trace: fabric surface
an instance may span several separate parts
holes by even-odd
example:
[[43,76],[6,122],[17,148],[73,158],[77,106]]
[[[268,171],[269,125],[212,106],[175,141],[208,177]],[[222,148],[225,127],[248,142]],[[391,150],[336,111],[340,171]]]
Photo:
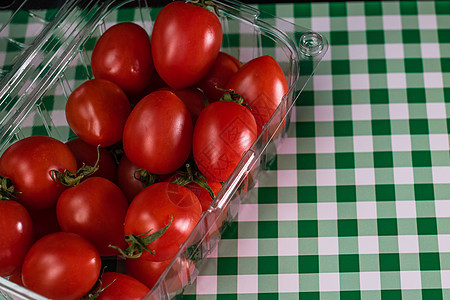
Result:
[[[450,160],[449,156],[450,76],[450,1],[372,1],[366,2],[303,3],[291,4],[261,4],[254,7],[321,33],[328,39],[330,46],[321,64],[296,103],[288,136],[278,151],[276,162],[260,180],[241,207],[238,216],[225,233],[217,249],[209,257],[196,281],[185,289],[184,299],[450,299]],[[13,37],[25,43],[38,33],[43,19],[51,19],[55,11],[39,11],[39,18],[26,14],[1,32],[0,38]],[[56,95],[43,100],[56,124],[63,118],[63,108],[57,100],[65,91],[57,89]],[[20,46],[9,42],[0,51],[0,65],[6,70]],[[122,9],[117,16],[118,21],[133,21],[139,13],[132,9]],[[32,115],[25,123],[32,134],[39,134],[45,126],[34,123]],[[72,80],[85,80],[85,70],[74,67]],[[8,19],[8,12],[0,12],[0,22]],[[71,134],[63,130],[64,138]]]

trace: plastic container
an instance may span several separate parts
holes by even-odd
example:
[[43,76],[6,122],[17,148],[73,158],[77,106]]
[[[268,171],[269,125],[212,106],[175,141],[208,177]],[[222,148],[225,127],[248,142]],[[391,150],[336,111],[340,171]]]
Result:
[[[0,47],[13,47],[15,51],[8,51],[7,64],[1,71],[0,86],[0,154],[14,141],[32,135],[48,135],[65,142],[73,136],[64,117],[64,106],[69,94],[87,78],[79,74],[93,75],[90,70],[90,55],[96,40],[107,28],[117,22],[117,13],[131,12],[136,16],[134,22],[146,29],[151,34],[153,22],[160,8],[151,7],[152,0],[118,1],[93,1],[73,0],[65,2],[53,15],[42,15],[42,11],[26,11],[18,7],[8,22],[0,28]],[[147,295],[146,299],[169,299],[182,292],[184,287],[194,281],[209,253],[217,246],[222,232],[228,223],[236,218],[240,203],[244,200],[248,190],[252,188],[275,156],[277,148],[284,139],[289,126],[291,109],[329,46],[322,35],[260,11],[251,6],[232,0],[213,0],[215,11],[222,24],[224,35],[222,50],[236,57],[243,63],[262,55],[272,55],[284,70],[289,86],[289,92],[251,148],[244,156],[189,238],[180,248],[178,254],[169,265],[151,292]],[[34,38],[23,41],[8,37],[8,26],[15,18],[33,18],[39,25],[39,31]],[[0,297],[16,299],[47,299],[0,277]],[[280,134],[269,136],[268,128],[280,127]],[[123,262],[119,259],[115,263],[119,271],[123,268]]]

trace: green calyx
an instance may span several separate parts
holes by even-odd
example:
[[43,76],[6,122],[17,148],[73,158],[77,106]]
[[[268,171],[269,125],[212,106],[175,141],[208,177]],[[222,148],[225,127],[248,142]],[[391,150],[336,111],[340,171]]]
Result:
[[50,174],[52,178],[55,182],[60,183],[66,186],[75,186],[79,184],[83,179],[95,173],[99,169],[100,153],[100,145],[97,148],[97,160],[93,166],[89,166],[84,164],[75,172],[71,172],[67,169],[62,172],[55,170],[50,170]]
[[150,173],[147,170],[140,168],[134,172],[134,178],[142,183],[144,187],[147,187],[155,183],[156,181],[156,177],[154,174]]
[[207,190],[212,199],[216,198],[215,197],[215,193],[214,192],[208,184],[207,181],[206,177],[198,171],[196,170],[192,170],[192,168],[188,162],[185,166],[186,166],[186,172],[179,172],[176,174],[180,175],[172,182],[183,186],[193,182],[197,184],[201,187]]
[[199,6],[205,8],[207,8],[209,6],[215,7],[214,6],[214,2],[209,0],[189,0],[185,2]]
[[111,245],[108,246],[117,250],[120,254],[126,258],[138,258],[142,255],[144,251],[146,251],[154,255],[155,253],[154,251],[150,250],[147,246],[151,243],[155,241],[159,238],[165,233],[172,223],[173,219],[173,215],[170,215],[170,221],[166,226],[159,230],[151,234],[152,229],[142,234],[138,235],[131,234],[125,237],[125,241],[130,245],[123,251],[121,248]]
[[7,177],[0,176],[0,193],[1,199],[12,199],[17,198],[16,195],[16,194],[20,192],[15,191],[15,188],[11,180]]

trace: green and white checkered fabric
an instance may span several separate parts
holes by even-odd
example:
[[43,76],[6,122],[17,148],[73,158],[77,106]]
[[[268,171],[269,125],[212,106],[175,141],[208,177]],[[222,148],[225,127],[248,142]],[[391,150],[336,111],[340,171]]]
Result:
[[[450,1],[371,1],[365,2],[303,3],[293,4],[263,4],[256,7],[297,24],[322,33],[329,39],[330,47],[313,78],[301,95],[292,114],[292,125],[272,167],[260,180],[241,207],[237,220],[228,228],[217,248],[204,265],[196,281],[186,289],[182,299],[426,299],[450,299],[450,159],[449,154],[450,106]],[[9,34],[19,34],[24,41],[32,35],[33,18],[27,17],[22,24],[11,24]],[[122,9],[116,18],[122,21],[132,21],[137,15],[132,9]],[[12,49],[0,49],[0,65],[7,65]],[[55,118],[59,113],[58,102],[51,99],[47,105]],[[75,80],[84,80],[85,70],[75,69]],[[34,133],[42,130],[30,121]],[[236,34],[235,43],[246,43]]]

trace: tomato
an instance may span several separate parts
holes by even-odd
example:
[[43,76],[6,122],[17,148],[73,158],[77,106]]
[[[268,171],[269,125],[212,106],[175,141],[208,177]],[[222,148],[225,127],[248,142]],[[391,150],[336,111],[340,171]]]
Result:
[[150,230],[154,232],[161,229],[170,224],[167,230],[157,239],[153,242],[147,245],[148,249],[154,251],[154,255],[144,250],[141,257],[154,261],[164,261],[174,256],[178,251],[181,244],[184,243],[200,219],[202,211],[199,201],[195,194],[185,187],[172,183],[164,182],[160,182],[149,186],[137,195],[131,203],[127,212],[125,219],[125,235],[143,235],[145,238]]
[[100,273],[101,265],[100,257],[95,247],[89,242],[77,234],[64,232],[60,232],[47,235],[34,243],[26,255],[22,267],[22,280],[25,287],[46,297],[54,299],[77,299],[89,292],[96,282]]
[[42,210],[28,210],[33,223],[34,241],[35,241],[48,234],[61,231],[57,218],[56,213],[56,204],[48,209]]
[[77,185],[69,188],[62,193],[59,198],[57,204],[57,217],[62,230],[79,234],[91,242],[97,249],[101,256],[117,255],[117,251],[108,245],[113,245],[121,248],[125,248],[126,244],[123,237],[124,233],[123,224],[128,206],[128,202],[120,189],[113,182],[101,177],[89,177]]
[[151,52],[150,40],[149,36],[145,30],[137,24],[129,22],[125,22],[116,24],[105,31],[97,41],[92,52],[91,63],[91,68],[95,78],[103,78],[111,81],[118,85],[129,97],[141,93],[150,82],[154,70]]
[[213,102],[217,101],[221,98],[224,93],[221,89],[225,89],[227,83],[234,73],[238,71],[241,65],[238,59],[224,52],[219,52],[214,64],[206,75],[195,85],[203,91],[207,98],[209,102]]
[[[147,260],[141,257],[142,258],[130,259],[126,259],[126,273],[143,283],[149,288],[152,289],[155,285],[162,274],[172,261],[172,258],[159,262]],[[176,292],[189,282],[189,280],[193,274],[195,266],[185,258],[180,256],[176,258],[170,270],[169,270],[165,279],[169,293]]]
[[33,241],[33,226],[31,218],[24,206],[17,202],[12,200],[0,200],[0,272],[0,276],[8,276],[13,274],[19,272],[25,255]]
[[9,279],[10,281],[15,283],[21,286],[23,286],[23,284],[21,276],[21,272],[19,271],[9,276]]
[[107,179],[113,182],[117,182],[117,167],[113,157],[109,151],[104,148],[95,147],[85,142],[79,138],[75,138],[65,143],[73,153],[77,161],[77,169],[81,168],[83,165],[90,166],[94,166],[99,158],[98,165],[99,169],[93,174],[97,177],[102,177]]
[[209,70],[213,64],[219,52],[222,42],[222,30],[220,22],[216,15],[210,11],[202,7],[183,1],[176,1],[170,3],[162,8],[155,21],[151,39],[151,47],[154,64],[156,70],[162,79],[171,87],[175,89],[181,89],[192,85],[199,81]]
[[[118,176],[118,185],[126,197],[129,203],[131,202],[135,196],[147,186],[145,183],[139,180],[140,176],[139,167],[133,164],[124,154],[121,159],[117,170]],[[149,183],[153,181],[149,181]]]
[[136,105],[127,120],[123,134],[123,146],[126,155],[131,162],[153,174],[165,174],[170,173],[181,167],[188,157],[191,151],[192,137],[193,128],[191,115],[185,104],[174,94],[169,91],[157,91],[148,95]]
[[145,296],[150,290],[147,286],[136,279],[128,275],[116,272],[107,272],[102,274],[101,280],[103,291],[101,291],[96,300],[114,300],[118,299],[125,300],[139,300]]
[[222,182],[226,181],[238,164],[244,154],[250,147],[256,139],[257,126],[255,119],[250,111],[245,107],[237,103],[229,101],[218,101],[210,104],[203,110],[198,119],[194,130],[193,139],[193,155],[199,170],[209,181]]
[[[245,102],[250,106],[252,113],[255,117],[258,128],[258,135],[265,123],[269,121],[277,107],[281,102],[283,97],[288,91],[288,85],[285,74],[273,57],[266,55],[253,59],[245,64],[231,77],[226,86],[226,89],[231,89],[244,98]],[[269,137],[276,131],[277,122],[273,127],[269,129]]]
[[19,200],[26,208],[39,210],[49,208],[55,204],[60,194],[66,187],[52,179],[50,170],[57,170],[62,172],[66,169],[72,172],[76,172],[76,160],[70,149],[63,143],[53,138],[44,136],[32,136],[20,140],[11,145],[3,154],[0,158],[0,175],[11,179],[18,193],[16,195]]
[[204,108],[205,106],[204,95],[200,91],[196,89],[191,87],[192,88],[188,88],[177,90],[172,90],[172,92],[182,100],[190,112],[192,117],[193,124],[195,125],[195,123],[200,113]]
[[125,93],[115,84],[107,80],[101,79],[93,79],[84,82],[71,93],[66,104],[65,110],[67,122],[76,135],[84,141],[91,145],[106,147],[115,144],[121,140],[124,125],[131,110],[131,106]]

